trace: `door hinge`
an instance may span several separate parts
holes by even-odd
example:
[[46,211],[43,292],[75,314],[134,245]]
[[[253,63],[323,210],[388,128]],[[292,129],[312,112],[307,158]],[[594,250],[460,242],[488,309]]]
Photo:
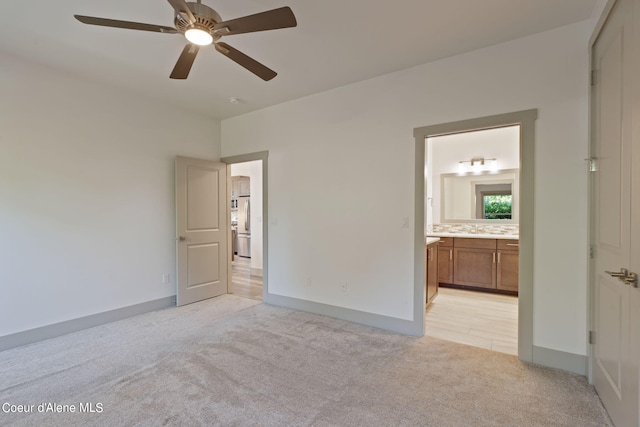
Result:
[[595,248],[593,244],[592,243],[589,247],[589,256],[592,260],[595,256]]
[[598,169],[598,159],[594,157],[584,159],[588,162],[588,168],[589,172],[596,172]]
[[588,340],[589,344],[595,344],[595,335],[594,331],[589,331]]
[[597,79],[598,77],[598,73],[595,69],[591,71],[591,80],[590,84],[593,86],[597,84],[598,83]]

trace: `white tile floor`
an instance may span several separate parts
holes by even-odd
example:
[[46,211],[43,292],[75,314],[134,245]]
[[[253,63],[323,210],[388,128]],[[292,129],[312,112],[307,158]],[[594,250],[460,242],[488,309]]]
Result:
[[426,312],[425,327],[425,335],[505,353],[517,355],[518,303],[517,297],[513,296],[440,287],[438,295],[429,306]]

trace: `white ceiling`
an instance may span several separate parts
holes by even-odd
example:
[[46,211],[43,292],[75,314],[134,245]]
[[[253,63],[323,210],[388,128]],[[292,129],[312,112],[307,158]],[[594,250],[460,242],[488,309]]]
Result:
[[[72,17],[77,14],[172,26],[173,9],[166,0],[26,0],[0,3],[0,51],[55,67],[97,81],[124,88],[141,96],[193,110],[208,116],[221,119],[435,60],[588,19],[597,0],[393,0],[202,0],[227,20],[284,6],[291,6],[299,25],[293,28],[224,37],[223,41],[280,73],[267,83],[209,47],[201,49],[187,80],[170,80],[169,75],[185,43],[181,35],[98,27],[82,24]],[[230,104],[229,97],[238,97],[242,103]]]

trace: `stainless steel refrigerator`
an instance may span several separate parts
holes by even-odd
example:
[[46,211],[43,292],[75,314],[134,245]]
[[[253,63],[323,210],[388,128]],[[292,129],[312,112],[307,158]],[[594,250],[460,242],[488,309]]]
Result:
[[237,250],[238,256],[249,258],[251,257],[251,247],[250,240],[251,242],[250,221],[250,196],[242,196],[238,198],[238,211],[237,232],[238,239]]

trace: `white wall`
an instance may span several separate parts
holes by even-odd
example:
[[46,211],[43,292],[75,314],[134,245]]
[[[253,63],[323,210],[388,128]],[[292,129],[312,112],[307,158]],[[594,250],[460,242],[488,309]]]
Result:
[[606,8],[612,6],[616,0],[596,0],[589,21],[590,30],[592,31],[595,29]]
[[[534,345],[579,354],[586,355],[586,274],[587,186],[585,162],[587,155],[587,41],[590,30],[588,21],[371,79],[222,121],[223,156],[269,150],[269,281],[271,293],[409,320],[413,318],[413,229],[401,229],[401,218],[414,212],[414,128],[429,125],[535,108],[539,108],[536,139],[534,299]],[[341,292],[340,281],[348,281],[347,292]],[[305,285],[305,277],[311,276],[311,286]]]
[[432,165],[430,172],[432,191],[430,197],[433,197],[432,213],[427,212],[427,221],[433,217],[433,223],[425,222],[430,224],[443,222],[441,218],[441,174],[459,173],[458,167],[459,161],[470,160],[474,158],[496,158],[498,163],[498,169],[516,169],[520,168],[519,147],[519,125],[501,128],[428,138],[428,144]]
[[[0,336],[80,317],[175,295],[175,247],[174,158],[178,155],[215,159],[220,158],[220,125],[217,121],[161,106],[116,89],[96,85],[39,65],[0,54],[0,290]],[[163,273],[170,273],[172,283],[162,284]]]
[[252,274],[261,275],[263,267],[263,243],[262,220],[263,199],[262,190],[263,181],[262,172],[262,161],[251,161],[231,165],[231,176],[241,175],[250,177],[251,212],[250,217],[251,225],[251,264]]

